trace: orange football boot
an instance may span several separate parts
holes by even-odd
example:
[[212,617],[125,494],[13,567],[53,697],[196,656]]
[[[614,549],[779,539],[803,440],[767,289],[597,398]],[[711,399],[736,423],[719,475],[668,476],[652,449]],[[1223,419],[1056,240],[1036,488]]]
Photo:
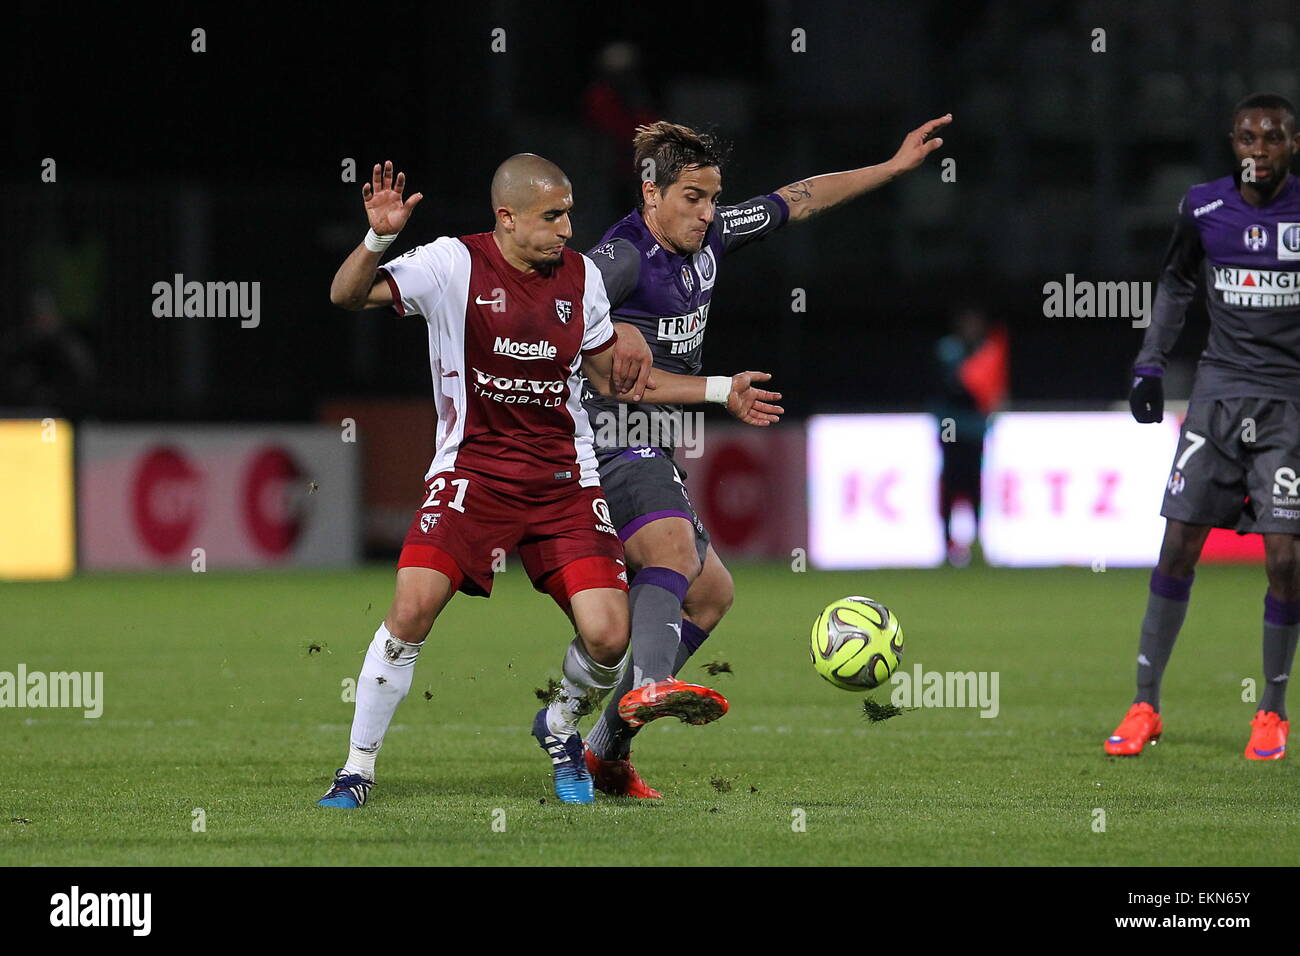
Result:
[[661,793],[647,785],[628,759],[616,760],[605,760],[596,756],[589,746],[585,750],[586,765],[597,789],[604,793],[615,796],[627,796],[643,799],[662,799]]
[[1289,720],[1282,720],[1277,712],[1258,711],[1252,722],[1252,733],[1244,753],[1246,759],[1261,760],[1279,760],[1286,756],[1286,742],[1289,730]]
[[1125,717],[1105,743],[1105,752],[1111,755],[1134,756],[1139,755],[1148,741],[1153,743],[1159,740],[1163,730],[1161,716],[1147,703],[1135,703],[1130,708]]
[[669,676],[664,680],[652,682],[629,692],[622,697],[618,706],[619,717],[632,727],[637,727],[664,716],[674,716],[687,723],[699,725],[706,724],[723,716],[729,710],[729,703],[720,693],[709,688],[684,682]]

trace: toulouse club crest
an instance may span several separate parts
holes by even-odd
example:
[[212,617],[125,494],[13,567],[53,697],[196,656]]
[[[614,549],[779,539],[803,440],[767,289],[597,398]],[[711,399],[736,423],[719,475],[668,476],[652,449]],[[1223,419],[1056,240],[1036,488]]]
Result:
[[1246,247],[1251,251],[1259,251],[1266,247],[1268,239],[1267,233],[1263,226],[1256,224],[1251,224],[1245,231],[1243,235],[1243,240]]
[[572,313],[572,302],[568,300],[563,300],[555,299],[555,305],[556,313],[561,322],[567,325]]

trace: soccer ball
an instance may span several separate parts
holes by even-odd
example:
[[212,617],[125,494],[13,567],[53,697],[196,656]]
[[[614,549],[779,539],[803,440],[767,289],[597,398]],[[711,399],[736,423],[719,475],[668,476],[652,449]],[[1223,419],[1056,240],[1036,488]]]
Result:
[[903,650],[903,633],[899,621],[887,607],[872,599],[860,596],[851,596],[836,601],[826,607],[816,619],[811,629],[810,650],[813,665],[818,674],[838,688],[853,691],[869,690],[876,687],[888,679],[898,666]]

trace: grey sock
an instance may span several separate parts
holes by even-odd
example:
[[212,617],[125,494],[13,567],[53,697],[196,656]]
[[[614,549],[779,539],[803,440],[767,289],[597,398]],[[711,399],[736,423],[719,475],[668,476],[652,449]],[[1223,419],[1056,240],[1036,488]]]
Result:
[[1265,685],[1258,710],[1276,712],[1282,720],[1288,719],[1285,707],[1285,699],[1289,673],[1293,663],[1300,631],[1300,601],[1281,601],[1266,594],[1263,633],[1263,662]]
[[611,696],[604,712],[585,739],[596,756],[602,759],[625,759],[636,731],[618,716],[618,704],[623,696],[636,687],[672,676],[675,672],[682,623],[681,608],[689,583],[681,573],[662,567],[647,567],[636,573],[629,592],[629,603],[631,618],[631,663]]
[[636,573],[629,590],[633,683],[635,687],[672,676],[678,648],[681,641],[682,605],[689,583],[683,575],[669,568],[647,567]]
[[1153,570],[1151,578],[1148,605],[1143,621],[1138,655],[1136,703],[1146,702],[1158,713],[1160,708],[1160,683],[1185,617],[1193,578],[1177,579]]

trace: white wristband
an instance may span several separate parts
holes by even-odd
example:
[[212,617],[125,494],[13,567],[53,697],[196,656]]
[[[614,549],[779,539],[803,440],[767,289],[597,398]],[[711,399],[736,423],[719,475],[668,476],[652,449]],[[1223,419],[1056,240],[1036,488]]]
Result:
[[705,400],[710,403],[727,404],[732,388],[732,378],[725,376],[709,376],[706,380],[706,393]]
[[397,237],[398,234],[387,235],[383,236],[379,235],[371,227],[365,237],[364,244],[369,251],[381,253],[387,249]]

